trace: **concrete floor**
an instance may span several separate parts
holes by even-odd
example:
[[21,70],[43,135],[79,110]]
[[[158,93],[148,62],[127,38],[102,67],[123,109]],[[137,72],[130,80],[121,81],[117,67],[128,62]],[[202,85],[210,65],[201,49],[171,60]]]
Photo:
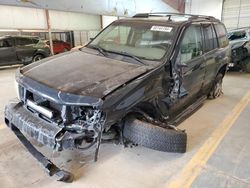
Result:
[[[55,181],[54,179],[47,176],[35,160],[18,141],[13,134],[3,123],[3,114],[4,106],[11,98],[15,97],[14,78],[15,69],[5,69],[0,71],[0,162],[0,188],[4,188],[11,187],[15,188],[44,187],[71,187],[104,188],[133,188],[144,187],[142,188],[168,187],[173,180],[178,180],[178,176],[214,131],[250,89],[250,74],[231,72],[227,74],[224,80],[224,95],[216,100],[207,100],[203,106],[195,113],[179,126],[187,131],[188,137],[188,148],[186,154],[177,154],[160,152],[141,147],[125,148],[121,145],[107,144],[102,145],[99,159],[97,163],[92,162],[92,158],[91,154],[82,154],[76,151],[65,152],[61,153],[52,153],[46,148],[42,147],[38,148],[48,157],[58,165],[73,172],[76,176],[76,180],[71,184],[67,184]],[[192,183],[191,187],[250,187],[250,141],[249,137],[250,127],[250,105],[249,103],[237,119],[220,143],[207,162],[201,165],[197,164],[201,170]]]

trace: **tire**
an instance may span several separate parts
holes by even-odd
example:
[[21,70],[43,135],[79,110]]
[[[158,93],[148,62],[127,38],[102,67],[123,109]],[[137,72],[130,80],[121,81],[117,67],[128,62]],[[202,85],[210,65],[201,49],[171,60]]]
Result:
[[136,144],[152,149],[165,152],[171,152],[182,153],[186,152],[187,138],[187,136],[185,132],[179,131],[172,129],[168,129],[157,126],[150,123],[146,122],[136,119],[131,118],[131,119],[126,120],[124,125],[123,134],[124,138]]
[[217,98],[222,95],[223,91],[222,93],[222,85],[223,75],[222,73],[218,73],[216,77],[212,88],[208,96],[210,99],[214,99]]
[[36,56],[35,54],[32,60],[32,62],[38,61],[44,58],[44,56],[40,54],[36,54]]
[[68,52],[70,50],[66,48],[65,48],[61,51],[64,52]]

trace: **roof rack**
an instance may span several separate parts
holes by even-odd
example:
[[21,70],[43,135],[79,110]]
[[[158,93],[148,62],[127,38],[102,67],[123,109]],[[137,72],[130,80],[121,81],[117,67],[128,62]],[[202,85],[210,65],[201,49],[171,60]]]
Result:
[[187,14],[179,13],[160,12],[155,12],[153,13],[139,13],[133,16],[133,18],[140,18],[157,17],[168,17],[169,20],[171,20],[171,17],[174,16],[181,16],[188,17],[188,20],[201,19],[209,20],[213,20],[213,21],[217,20],[216,18],[212,16],[200,15]]

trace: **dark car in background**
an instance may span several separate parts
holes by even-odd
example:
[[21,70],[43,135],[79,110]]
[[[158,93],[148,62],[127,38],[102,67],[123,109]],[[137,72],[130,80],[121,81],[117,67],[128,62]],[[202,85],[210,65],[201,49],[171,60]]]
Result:
[[44,58],[50,56],[50,49],[48,45],[40,40],[40,39],[36,37],[24,36],[2,36],[4,37],[0,37],[0,66],[4,66],[18,64],[24,64],[26,65],[30,63]]
[[[53,40],[53,50],[54,54],[56,54],[66,52],[71,50],[71,46],[70,43],[59,40]],[[50,45],[50,43],[47,39],[46,44],[49,45]]]
[[238,69],[242,69],[246,71],[246,72],[250,72],[250,60],[248,59],[250,52],[250,29],[248,28],[238,28],[240,29],[231,30],[227,35],[230,42],[231,50],[231,63],[229,64],[229,68],[231,69],[235,68]]

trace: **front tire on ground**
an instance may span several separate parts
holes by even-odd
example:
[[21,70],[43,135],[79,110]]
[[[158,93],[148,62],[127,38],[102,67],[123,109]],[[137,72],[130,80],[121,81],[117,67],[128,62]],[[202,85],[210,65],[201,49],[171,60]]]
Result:
[[187,136],[185,132],[177,130],[164,128],[154,125],[150,123],[139,120],[137,119],[131,118],[126,120],[124,125],[123,134],[124,138],[136,144],[149,148],[160,151],[169,152],[183,153],[186,152]]
[[214,99],[217,98],[222,95],[223,91],[222,93],[222,85],[223,75],[222,73],[218,73],[218,74],[215,79],[213,86],[208,96],[210,99]]

